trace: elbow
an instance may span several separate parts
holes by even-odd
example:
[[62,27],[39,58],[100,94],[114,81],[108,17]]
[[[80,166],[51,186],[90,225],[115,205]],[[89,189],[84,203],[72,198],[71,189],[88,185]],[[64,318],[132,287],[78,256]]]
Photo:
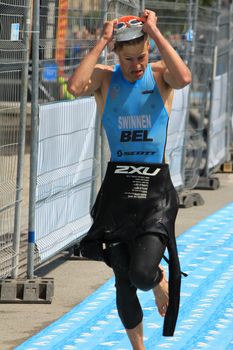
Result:
[[75,84],[71,77],[68,81],[67,88],[68,92],[77,97],[81,95],[83,91],[83,87],[82,86],[83,84],[79,82],[75,82]]
[[182,87],[186,87],[185,86],[190,84],[192,81],[192,75],[190,71],[189,70],[182,76],[182,80],[181,83]]
[[185,76],[184,81],[185,85],[187,85],[191,83],[192,81],[192,75],[190,71],[188,71]]
[[177,80],[176,87],[174,88],[178,89],[181,89],[188,85],[192,82],[192,76],[190,71],[182,75],[182,78],[181,76],[178,82]]

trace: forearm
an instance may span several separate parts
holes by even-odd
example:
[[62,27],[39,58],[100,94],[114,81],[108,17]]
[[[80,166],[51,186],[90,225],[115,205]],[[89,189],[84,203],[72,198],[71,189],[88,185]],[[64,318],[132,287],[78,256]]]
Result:
[[77,95],[81,94],[85,89],[93,73],[95,67],[101,54],[105,48],[108,42],[108,40],[102,37],[97,42],[93,49],[86,55],[76,69],[71,77],[68,82],[68,87],[69,91],[76,94]]

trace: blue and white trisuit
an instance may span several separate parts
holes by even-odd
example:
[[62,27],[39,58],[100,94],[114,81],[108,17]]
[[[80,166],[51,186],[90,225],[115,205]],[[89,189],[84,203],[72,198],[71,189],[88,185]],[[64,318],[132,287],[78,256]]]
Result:
[[173,335],[178,314],[180,294],[181,273],[177,251],[174,229],[174,224],[178,209],[178,197],[170,178],[169,167],[165,162],[165,152],[167,136],[168,115],[152,72],[151,65],[148,64],[143,76],[133,83],[126,80],[123,75],[120,65],[115,66],[112,75],[103,115],[103,123],[107,136],[111,153],[111,159],[107,167],[106,174],[92,211],[93,224],[88,233],[81,242],[81,251],[84,256],[97,260],[103,260],[113,268],[116,277],[117,305],[119,316],[126,329],[131,329],[137,326],[142,320],[142,310],[136,294],[137,287],[143,290],[152,289],[161,279],[161,271],[158,266],[166,248],[169,254],[169,304],[164,321],[163,335],[168,336]]

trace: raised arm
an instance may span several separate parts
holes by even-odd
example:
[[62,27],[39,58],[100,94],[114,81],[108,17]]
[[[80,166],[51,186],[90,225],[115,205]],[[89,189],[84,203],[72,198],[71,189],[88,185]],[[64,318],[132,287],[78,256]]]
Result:
[[110,41],[112,40],[113,32],[114,21],[109,21],[104,23],[104,25],[101,37],[96,43],[93,49],[86,55],[78,66],[75,70],[73,74],[70,78],[68,82],[68,91],[76,96],[87,95],[93,93],[99,89],[105,76],[105,74],[107,67],[103,65],[97,63],[100,56],[102,52]]
[[178,54],[163,35],[160,31],[157,26],[157,17],[154,12],[149,10],[145,10],[143,16],[145,20],[144,26],[143,30],[154,40],[156,44],[164,62],[165,62],[166,68],[164,69],[163,76],[164,81],[171,87],[177,89],[182,88],[191,82],[192,78],[191,73],[189,69]]

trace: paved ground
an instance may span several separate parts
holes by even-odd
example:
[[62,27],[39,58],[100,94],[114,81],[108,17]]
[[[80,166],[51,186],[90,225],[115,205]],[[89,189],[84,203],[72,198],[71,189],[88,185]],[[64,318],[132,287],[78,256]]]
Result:
[[[19,305],[11,304],[0,304],[0,350],[12,350],[15,346],[20,344],[27,339],[68,311],[96,289],[98,287],[109,279],[113,275],[110,269],[102,263],[69,259],[64,253],[36,272],[38,276],[42,276],[53,277],[55,281],[55,293],[52,304],[48,305],[29,305],[23,304]],[[177,220],[176,230],[178,235],[180,234],[207,216],[233,201],[233,175],[229,174],[216,174],[220,179],[221,187],[215,191],[195,191],[201,194],[205,202],[203,206],[188,208],[190,209],[180,209]]]
[[[222,208],[190,228],[177,238],[178,248],[182,270],[188,274],[188,278],[182,279],[180,309],[174,337],[162,337],[163,320],[159,315],[156,308],[152,291],[145,292],[141,291],[137,292],[143,311],[145,349],[152,350],[164,348],[172,350],[199,350],[203,348],[210,350],[233,350],[233,304],[232,300],[233,290],[232,278],[233,268],[233,202]],[[114,278],[111,278],[82,302],[78,304],[67,313],[19,346],[14,350],[103,350],[107,348],[113,350],[131,350],[130,343],[119,319],[115,305],[115,297]]]

